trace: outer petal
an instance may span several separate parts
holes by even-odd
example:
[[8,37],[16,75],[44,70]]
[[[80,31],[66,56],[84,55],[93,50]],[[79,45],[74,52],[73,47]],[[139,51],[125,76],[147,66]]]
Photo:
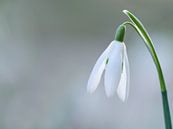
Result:
[[111,52],[109,56],[109,61],[106,67],[105,73],[105,77],[104,81],[105,85],[105,90],[107,97],[113,96],[113,94],[114,94],[119,83],[122,70],[122,60],[123,48],[124,48],[122,43],[121,43],[117,41],[114,48]]
[[113,49],[114,43],[114,41],[112,41],[105,51],[104,51],[98,59],[92,71],[88,81],[87,90],[89,93],[93,93],[97,87],[100,81],[101,77],[106,65],[106,61],[108,58],[109,52],[110,54],[111,49]]
[[117,89],[117,93],[119,97],[122,101],[124,101],[128,98],[129,90],[130,76],[129,63],[127,53],[125,44],[124,43],[124,48],[123,63],[123,70],[121,76],[120,82]]

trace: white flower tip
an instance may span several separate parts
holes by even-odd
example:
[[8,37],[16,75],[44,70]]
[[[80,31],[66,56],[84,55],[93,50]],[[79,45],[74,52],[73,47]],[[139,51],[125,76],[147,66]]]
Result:
[[113,96],[114,94],[115,93],[111,90],[105,90],[105,91],[107,98],[109,98]]
[[118,96],[122,102],[125,102],[127,99],[128,98],[124,95],[123,95],[119,92],[117,92]]
[[95,91],[95,87],[94,89],[91,85],[87,85],[87,92],[91,94]]
[[127,100],[128,96],[128,90],[126,82],[126,78],[125,77],[127,76],[122,76],[121,79],[120,83],[117,89],[117,94],[121,101],[122,100],[124,102]]
[[126,85],[123,85],[119,86],[117,90],[117,94],[120,100],[124,102],[127,100],[128,96],[128,90],[127,92],[125,88],[124,90],[125,86]]

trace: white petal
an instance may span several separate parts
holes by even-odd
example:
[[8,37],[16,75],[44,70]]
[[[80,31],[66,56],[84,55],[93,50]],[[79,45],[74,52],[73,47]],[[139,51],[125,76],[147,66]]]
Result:
[[114,95],[112,94],[114,94],[119,83],[122,70],[122,60],[123,48],[123,44],[118,42],[114,44],[116,45],[115,46],[114,48],[111,52],[109,56],[109,60],[107,66],[106,65],[105,76],[104,82],[105,84],[105,90],[107,97],[110,97]]
[[106,65],[106,61],[110,52],[110,51],[113,47],[114,45],[114,41],[112,41],[108,47],[106,49],[101,55],[98,59],[92,71],[88,81],[87,90],[89,93],[93,93],[97,87],[100,81],[101,77]]
[[121,76],[120,82],[117,89],[117,93],[120,99],[123,101],[127,100],[129,92],[130,75],[129,64],[127,53],[125,44],[124,43],[124,48],[123,63],[123,70]]

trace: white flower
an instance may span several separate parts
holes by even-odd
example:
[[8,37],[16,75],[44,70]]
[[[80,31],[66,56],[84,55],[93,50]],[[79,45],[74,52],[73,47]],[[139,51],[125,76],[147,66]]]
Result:
[[98,59],[92,71],[88,81],[87,90],[89,93],[93,93],[96,89],[101,79],[101,77],[105,69],[104,80],[105,90],[107,97],[112,97],[116,90],[119,97],[122,101],[124,101],[128,98],[129,82],[130,78],[129,65],[126,48],[125,44],[123,42],[115,41],[114,39],[106,49],[101,55]]

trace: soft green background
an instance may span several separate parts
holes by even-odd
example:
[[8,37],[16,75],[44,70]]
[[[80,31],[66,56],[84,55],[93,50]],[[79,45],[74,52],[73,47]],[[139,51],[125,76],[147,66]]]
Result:
[[163,70],[168,89],[168,91],[172,116],[173,106],[173,61],[172,57],[173,53],[173,15],[173,0],[75,0],[1,0],[0,3],[0,129],[164,129],[160,90],[156,70],[148,51],[139,37],[130,26],[127,29],[126,41],[130,64],[131,72],[131,78],[129,99],[126,103],[122,103],[118,98],[116,94],[113,98],[107,99],[104,92],[103,80],[95,93],[91,95],[86,93],[86,85],[91,70],[97,58],[114,38],[115,29],[119,24],[128,18],[122,12],[123,9],[128,9],[138,16],[149,32],[154,42]]

